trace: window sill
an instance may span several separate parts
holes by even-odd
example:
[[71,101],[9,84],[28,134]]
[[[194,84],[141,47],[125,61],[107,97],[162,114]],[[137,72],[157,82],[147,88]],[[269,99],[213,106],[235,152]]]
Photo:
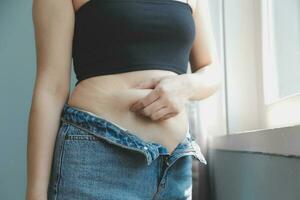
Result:
[[235,134],[223,136],[218,136],[209,138],[209,148],[215,150],[235,151],[252,152],[285,156],[292,156],[300,157],[300,125],[294,125],[292,126],[284,127],[268,129],[261,129],[252,131],[240,132],[239,134]]

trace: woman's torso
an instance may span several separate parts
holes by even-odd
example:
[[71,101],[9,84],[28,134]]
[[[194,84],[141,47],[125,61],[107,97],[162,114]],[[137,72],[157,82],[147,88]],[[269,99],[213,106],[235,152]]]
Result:
[[[163,69],[169,67],[170,65],[177,66],[176,71],[183,74],[188,57],[188,51],[190,50],[194,36],[194,27],[191,14],[189,8],[183,4],[174,4],[168,1],[168,3],[154,4],[148,1],[140,1],[144,4],[139,4],[132,1],[127,3],[132,3],[126,9],[118,6],[123,1],[114,1],[118,4],[106,4],[112,13],[115,8],[122,13],[120,18],[117,13],[110,14],[103,8],[104,4],[100,4],[101,0],[97,1],[95,0],[89,4],[86,3],[92,0],[73,0],[74,9],[81,12],[76,14],[76,31],[73,49],[74,65],[75,71],[81,80],[71,93],[67,103],[72,106],[78,107],[91,112],[117,124],[146,141],[159,143],[164,145],[171,153],[179,143],[183,140],[187,133],[188,127],[188,119],[187,114],[184,110],[177,115],[166,120],[158,121],[153,121],[149,118],[139,116],[129,110],[130,105],[150,93],[153,89],[141,89],[133,88],[136,84],[149,79],[178,74],[172,71]],[[130,69],[126,72],[105,74],[101,74],[99,70],[118,69],[122,66],[129,66],[136,62],[155,63],[169,64],[162,66],[158,66],[151,68],[141,65],[138,71]],[[142,32],[145,34],[138,41],[133,38],[127,38],[132,34]],[[115,20],[126,18],[126,24],[131,23],[129,27],[125,26],[119,27],[119,22]],[[140,9],[144,12],[136,12],[135,15],[131,14],[127,16],[127,9]],[[104,58],[113,60],[121,60],[124,62],[116,63],[111,62],[110,66],[105,64]],[[141,18],[145,16],[145,23],[141,24],[135,17]],[[103,37],[110,37],[112,34],[116,39],[106,41]],[[110,51],[103,49],[97,54],[102,46],[111,48]],[[111,21],[112,25],[108,26],[106,23],[108,17]],[[96,60],[103,61],[103,63],[91,63]],[[103,39],[93,38],[97,34]],[[105,32],[101,27],[105,26],[108,30]],[[85,74],[91,70],[94,74]],[[178,31],[175,38],[173,31]],[[169,12],[167,15],[159,12]],[[177,23],[172,23],[176,17]],[[135,49],[130,41],[134,42]],[[92,20],[88,24],[86,20]],[[157,27],[153,30],[149,27]],[[103,16],[100,12],[101,8],[103,13]],[[144,41],[148,39],[151,43]],[[103,43],[109,42],[106,46]],[[94,43],[95,39],[99,43]],[[99,69],[97,73],[93,71]],[[145,10],[148,14],[144,15]],[[120,36],[119,31],[123,32]],[[116,49],[120,47],[125,49]],[[84,9],[80,8],[85,5]],[[91,34],[94,30],[95,34]],[[164,20],[159,18],[164,17]],[[121,35],[125,34],[124,38]],[[105,60],[109,63],[110,60]],[[148,56],[146,52],[150,53]]]
[[182,141],[186,134],[188,127],[188,119],[185,110],[175,116],[165,120],[159,121],[153,121],[149,118],[139,116],[129,110],[130,105],[136,101],[146,96],[153,89],[138,89],[133,87],[138,83],[153,78],[172,75],[177,75],[176,73],[162,70],[148,70],[146,71],[138,71],[107,75],[97,76],[82,81],[72,90],[67,103],[70,105],[87,110],[115,123],[126,129],[146,141],[159,143],[163,145],[171,152],[172,152],[180,141]]

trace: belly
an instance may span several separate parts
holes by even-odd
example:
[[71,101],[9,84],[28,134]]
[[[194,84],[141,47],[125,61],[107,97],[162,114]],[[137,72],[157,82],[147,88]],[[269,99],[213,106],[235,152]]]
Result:
[[133,103],[149,94],[154,89],[139,89],[133,87],[138,83],[154,77],[160,77],[173,75],[177,75],[176,73],[162,70],[147,70],[145,71],[138,71],[107,75],[101,76],[97,76],[83,80],[73,89],[67,102],[68,104],[91,112],[127,129],[131,133],[137,136],[147,142],[155,142],[161,144],[167,148],[171,154],[176,147],[185,137],[188,129],[188,117],[185,110],[175,116],[165,120],[158,121],[154,121],[149,118],[137,115],[129,110],[130,107]]

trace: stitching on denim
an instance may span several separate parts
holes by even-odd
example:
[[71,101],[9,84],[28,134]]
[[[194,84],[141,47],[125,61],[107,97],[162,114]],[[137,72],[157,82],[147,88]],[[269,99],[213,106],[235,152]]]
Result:
[[[69,124],[74,126],[82,130],[88,134],[86,135],[91,135],[95,137],[99,138],[99,137],[104,139],[107,140],[109,139],[106,138],[101,136],[95,135],[95,133],[91,131],[90,130],[77,125],[77,124],[74,123],[66,120],[62,118],[62,119],[65,123],[69,123]],[[142,141],[140,141],[140,140],[137,136],[132,134],[129,132],[125,131],[125,134],[126,132],[128,138],[135,139],[139,141],[144,145],[148,145],[148,144]],[[109,142],[110,142],[114,144],[120,145],[125,148],[128,147],[123,145],[109,140]],[[106,127],[106,131],[108,131],[107,128],[107,126],[104,127]]]
[[82,130],[82,131],[86,132],[87,136],[88,135],[92,134],[94,136],[95,133],[91,132],[91,131],[76,124],[72,122],[68,121],[63,118],[62,117],[62,121],[64,121],[64,123],[70,124],[70,125]]
[[99,138],[94,136],[95,135],[65,135],[65,139],[68,140],[72,141],[83,140],[96,140],[94,141],[98,140],[97,141],[101,140]]
[[[69,107],[73,111],[78,112],[82,112],[86,114],[88,114],[92,116],[92,119],[97,118],[99,118],[104,121],[105,125],[106,131],[108,131],[108,127],[111,126],[114,128],[120,129],[125,133],[128,138],[139,141],[141,143],[146,146],[150,143],[154,144],[152,143],[154,142],[147,142],[143,140],[135,134],[132,132],[116,123],[106,119],[89,111],[84,110],[80,108],[72,106],[72,105],[65,104],[64,108],[65,107]],[[90,134],[94,135],[94,133],[89,130],[89,129],[81,127],[74,123],[67,120],[62,117],[62,120],[67,123],[69,123]],[[154,143],[155,144],[157,144],[158,143]],[[159,143],[158,145],[160,145]]]
[[107,138],[103,136],[99,136],[94,133],[91,131],[81,127],[77,125],[62,118],[62,120],[66,123],[68,123],[77,127],[84,130],[89,133],[95,136],[96,137],[98,137],[105,140],[106,141],[117,146],[119,146],[123,148],[128,149],[135,151],[141,152],[144,156],[145,155],[147,162],[147,164],[150,164],[151,161],[148,160],[149,157],[146,151],[140,149],[127,146],[120,144],[116,142],[112,141]]
[[[63,122],[62,126],[66,126],[64,130],[62,130],[61,136],[62,138],[57,138],[60,139],[61,143],[59,147],[59,159],[56,169],[57,175],[56,173],[55,190],[55,200],[57,199],[59,191],[59,187],[61,176],[62,161],[64,152],[63,153],[64,149],[64,139],[63,139],[65,134],[66,134],[70,127],[68,124],[64,123]],[[60,137],[60,135],[58,136]]]

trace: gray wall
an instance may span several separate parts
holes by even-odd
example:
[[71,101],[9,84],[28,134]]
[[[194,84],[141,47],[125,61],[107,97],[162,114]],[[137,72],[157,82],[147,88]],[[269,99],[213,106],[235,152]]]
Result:
[[0,125],[1,129],[0,152],[1,157],[0,162],[0,199],[24,199],[25,188],[26,164],[27,118],[31,99],[33,82],[35,74],[35,57],[33,37],[33,32],[31,20],[31,1],[17,1],[1,0],[0,5],[0,82],[0,88],[1,92],[0,105]]
[[[28,117],[31,101],[36,70],[34,34],[31,11],[32,5],[32,1],[24,0],[13,1],[7,0],[0,0],[0,89],[1,93],[0,104],[0,131],[1,135],[0,146],[0,199],[12,199],[10,200],[24,199],[25,194],[26,172],[26,156],[27,134],[27,127]],[[72,71],[73,78],[72,82],[74,86],[74,72]]]
[[212,188],[214,195],[214,200],[300,200],[300,158],[264,154],[216,150],[209,150],[210,175],[212,182]]

